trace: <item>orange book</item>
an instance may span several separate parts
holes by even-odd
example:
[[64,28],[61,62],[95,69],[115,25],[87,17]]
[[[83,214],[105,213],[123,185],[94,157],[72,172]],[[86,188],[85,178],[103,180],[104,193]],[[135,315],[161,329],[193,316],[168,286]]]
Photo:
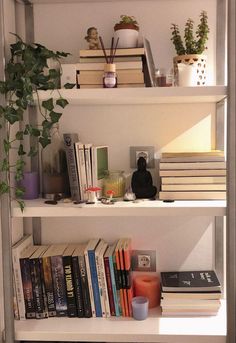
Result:
[[123,252],[124,252],[124,266],[125,270],[126,288],[126,293],[128,305],[129,316],[132,316],[132,305],[131,305],[133,294],[132,276],[131,271],[131,240],[132,239],[128,238],[125,240]]
[[126,239],[127,238],[121,238],[120,241],[119,248],[120,266],[122,281],[122,290],[124,305],[124,316],[129,316],[128,303],[126,287],[126,279],[125,270],[124,253],[124,247]]

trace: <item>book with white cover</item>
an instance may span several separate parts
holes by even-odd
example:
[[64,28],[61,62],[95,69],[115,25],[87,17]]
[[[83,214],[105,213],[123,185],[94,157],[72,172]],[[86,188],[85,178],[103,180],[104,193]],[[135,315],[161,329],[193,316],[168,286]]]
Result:
[[100,249],[99,259],[100,269],[101,283],[103,295],[103,297],[105,305],[105,311],[106,317],[110,317],[111,315],[110,311],[110,307],[108,293],[106,277],[105,271],[104,260],[104,255],[107,249],[108,245],[105,241],[104,243],[101,250]]
[[86,174],[87,184],[87,188],[92,187],[92,175],[91,158],[91,152],[92,144],[88,143],[85,143],[84,145],[85,163]]
[[81,200],[84,201],[88,200],[88,195],[86,191],[87,187],[88,189],[87,183],[86,172],[85,161],[84,148],[84,144],[80,142],[75,142],[75,149],[77,166],[77,170],[79,177],[79,184],[80,188]]
[[26,235],[12,247],[12,254],[13,270],[15,285],[16,292],[17,306],[18,304],[19,319],[21,320],[25,319],[25,306],[23,289],[21,273],[20,264],[20,257],[22,254],[28,247],[33,245],[33,239],[32,235]]
[[105,241],[101,239],[99,243],[96,248],[95,253],[95,259],[96,263],[97,275],[99,291],[101,305],[102,313],[102,317],[106,317],[106,311],[105,300],[105,296],[102,283],[103,283],[102,278],[102,274],[101,267],[102,269],[100,258],[101,258],[101,254],[103,250],[106,245]]

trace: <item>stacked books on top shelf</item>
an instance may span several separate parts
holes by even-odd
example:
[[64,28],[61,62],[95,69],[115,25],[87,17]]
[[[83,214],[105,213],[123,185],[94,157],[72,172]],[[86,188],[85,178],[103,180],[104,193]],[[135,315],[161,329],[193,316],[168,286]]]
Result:
[[162,315],[167,316],[193,316],[216,315],[220,307],[221,291],[221,286],[216,274],[213,270],[209,270],[205,271],[192,271],[170,272],[161,272],[161,303]]
[[92,239],[85,243],[43,245],[37,246],[32,244],[32,236],[25,236],[13,247],[14,288],[16,292],[16,300],[15,319],[29,319],[33,318],[40,319],[51,317],[99,317],[122,316],[128,317],[132,316],[131,301],[133,294],[133,289],[131,275],[131,238],[122,238],[110,245],[102,239]]
[[213,151],[199,152],[170,152],[162,153],[159,166],[161,181],[161,190],[159,194],[159,200],[222,200],[226,199],[226,164],[224,154],[224,152],[219,150],[211,150]]

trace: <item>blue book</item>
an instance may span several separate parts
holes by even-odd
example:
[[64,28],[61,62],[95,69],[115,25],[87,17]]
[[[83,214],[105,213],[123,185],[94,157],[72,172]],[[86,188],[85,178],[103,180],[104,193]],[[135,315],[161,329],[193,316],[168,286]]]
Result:
[[91,279],[93,294],[95,309],[96,317],[102,317],[102,311],[100,297],[97,273],[95,255],[95,250],[100,241],[100,239],[91,239],[88,244],[86,248],[88,256]]

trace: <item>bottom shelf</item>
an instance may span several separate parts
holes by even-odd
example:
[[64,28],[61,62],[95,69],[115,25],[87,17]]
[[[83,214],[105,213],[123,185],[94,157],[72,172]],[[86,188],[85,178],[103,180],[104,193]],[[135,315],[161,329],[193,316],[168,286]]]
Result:
[[191,342],[206,343],[226,343],[226,302],[222,301],[221,307],[217,316],[195,317],[161,317],[160,308],[151,310],[147,319],[143,321],[137,321],[131,318],[119,318],[113,317],[105,319],[106,318],[53,318],[41,320],[35,320],[15,321],[15,340],[35,340],[68,341],[85,341],[118,342],[154,342],[187,343]]

